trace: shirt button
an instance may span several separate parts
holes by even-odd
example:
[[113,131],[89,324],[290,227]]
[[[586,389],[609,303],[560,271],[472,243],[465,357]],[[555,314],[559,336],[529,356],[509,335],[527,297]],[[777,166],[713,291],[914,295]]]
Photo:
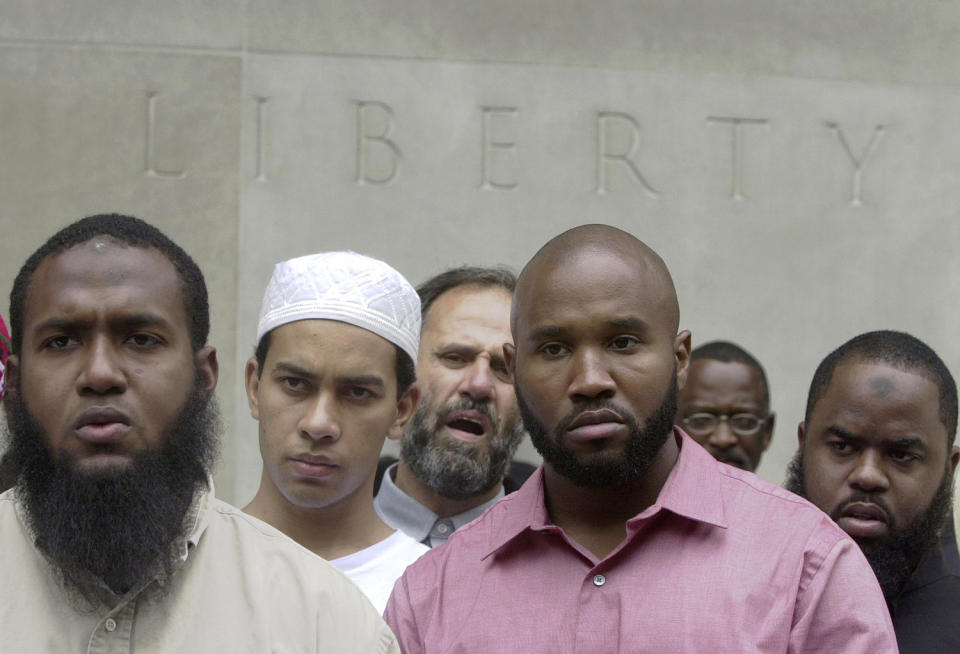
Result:
[[107,632],[112,632],[116,630],[117,626],[116,621],[112,618],[107,618],[104,623],[104,627]]
[[448,525],[445,523],[441,523],[437,526],[437,530],[440,534],[444,534],[448,533],[449,529]]
[[599,587],[604,585],[606,581],[605,576],[601,574],[598,574],[593,577],[593,582],[595,586]]

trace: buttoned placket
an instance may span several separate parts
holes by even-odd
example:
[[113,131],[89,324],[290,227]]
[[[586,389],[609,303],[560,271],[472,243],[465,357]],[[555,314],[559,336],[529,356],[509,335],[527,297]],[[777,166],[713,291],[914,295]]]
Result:
[[441,518],[436,521],[430,533],[429,538],[431,542],[436,541],[445,542],[455,529],[453,521],[445,518]]
[[131,596],[105,616],[97,625],[92,634],[88,643],[87,654],[130,654],[132,647],[133,621],[136,611],[136,604],[143,592]]

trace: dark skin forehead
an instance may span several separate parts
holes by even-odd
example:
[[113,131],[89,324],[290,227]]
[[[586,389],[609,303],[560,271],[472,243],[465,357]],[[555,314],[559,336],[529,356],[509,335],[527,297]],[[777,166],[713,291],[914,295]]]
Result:
[[547,278],[562,270],[563,266],[581,258],[613,257],[635,269],[637,284],[642,285],[647,298],[673,333],[677,332],[679,325],[679,305],[671,276],[664,262],[651,248],[629,233],[609,225],[591,224],[573,228],[552,239],[537,252],[520,274],[514,295],[511,317],[511,326],[514,334],[528,299]]

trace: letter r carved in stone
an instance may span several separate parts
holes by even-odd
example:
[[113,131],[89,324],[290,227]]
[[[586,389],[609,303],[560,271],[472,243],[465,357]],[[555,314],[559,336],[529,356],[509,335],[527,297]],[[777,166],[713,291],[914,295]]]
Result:
[[[620,112],[598,112],[597,119],[596,193],[602,195],[608,192],[607,166],[613,163],[622,163],[638,183],[645,194],[653,199],[659,199],[660,193],[651,186],[636,164],[635,159],[639,144],[640,126],[637,120],[631,115]],[[626,147],[614,148],[610,142],[614,140],[613,132],[617,125],[621,133],[625,127],[629,134]]]

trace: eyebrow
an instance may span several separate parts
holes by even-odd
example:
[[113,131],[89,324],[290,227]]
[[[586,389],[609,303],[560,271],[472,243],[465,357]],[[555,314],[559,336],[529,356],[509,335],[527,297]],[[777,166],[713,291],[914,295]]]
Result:
[[274,371],[285,372],[302,377],[310,379],[315,378],[315,374],[307,369],[292,363],[280,361],[274,364],[273,369]]
[[914,437],[906,437],[890,442],[888,446],[904,449],[916,448],[919,449],[926,449],[926,446],[920,438]]
[[852,432],[837,425],[831,425],[826,429],[826,434],[842,438],[849,441],[861,442],[865,439],[852,433]]
[[[642,333],[648,331],[650,327],[649,323],[641,319],[628,316],[622,316],[620,317],[613,317],[604,321],[604,324],[609,327]],[[533,341],[555,338],[560,338],[566,334],[567,330],[561,326],[553,325],[548,325],[532,330],[527,339]]]
[[[376,375],[356,375],[339,379],[338,382],[348,384],[381,388],[385,388],[385,383],[383,379]],[[286,372],[310,380],[314,380],[317,376],[314,372],[290,362],[277,362],[273,367],[273,371]]]
[[529,341],[538,341],[548,339],[558,338],[562,336],[566,333],[566,330],[558,326],[552,325],[548,325],[532,330],[526,339]]
[[[149,326],[169,326],[169,321],[157,314],[147,312],[133,313],[110,318],[109,323],[112,327],[118,325],[128,329]],[[34,334],[50,330],[54,331],[87,328],[95,322],[88,318],[72,318],[54,317],[41,322],[33,328]]]
[[[922,439],[917,437],[905,437],[891,441],[883,443],[883,447],[905,449],[914,448],[926,450],[926,446]],[[851,442],[858,443],[864,442],[868,439],[855,435],[851,432],[837,425],[831,425],[827,430],[827,434],[839,437]]]
[[433,354],[458,353],[465,353],[475,355],[483,349],[474,346],[459,342],[450,342],[446,343],[440,344],[433,349]]
[[615,317],[606,321],[609,326],[641,332],[649,329],[649,324],[641,319],[632,317]]
[[352,376],[341,379],[339,383],[344,383],[352,385],[380,388],[385,388],[385,382],[381,377],[374,375],[359,375],[357,376]]

